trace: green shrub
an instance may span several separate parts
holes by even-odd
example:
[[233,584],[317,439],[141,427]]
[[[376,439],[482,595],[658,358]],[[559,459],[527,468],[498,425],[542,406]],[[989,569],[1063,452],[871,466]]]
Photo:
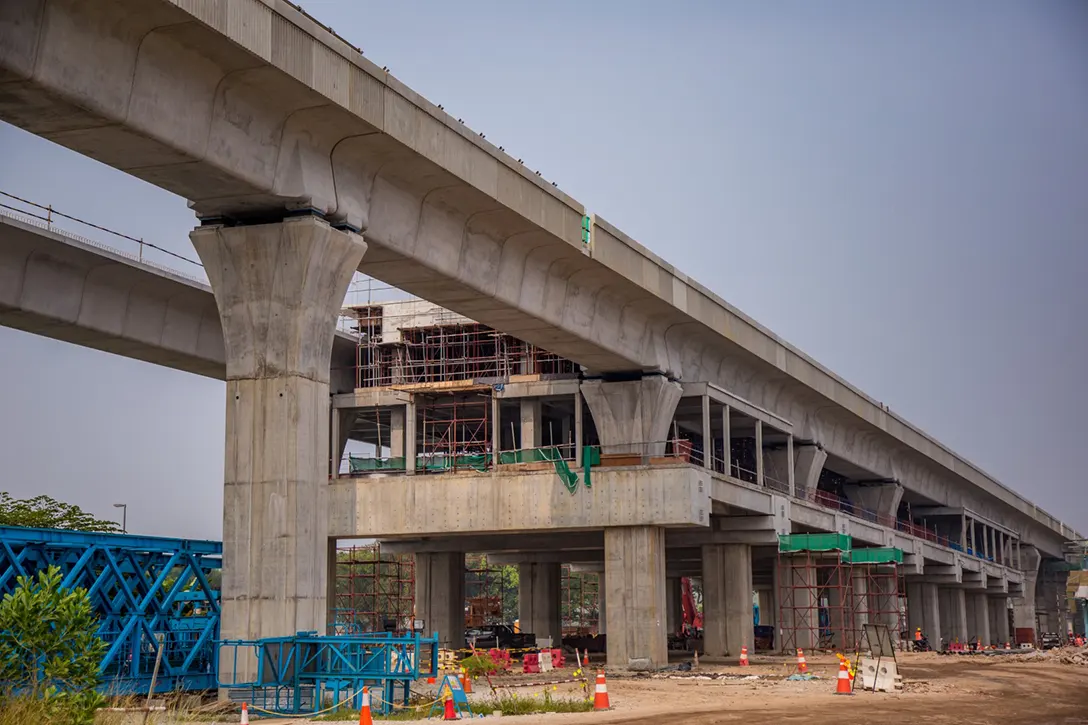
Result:
[[62,588],[60,570],[55,566],[38,573],[37,577],[18,577],[16,589],[0,601],[0,678],[5,694],[3,701],[5,707],[43,707],[48,721],[80,724],[93,722],[95,710],[104,700],[94,689],[99,683],[99,667],[108,645],[96,636],[98,622],[86,590]]

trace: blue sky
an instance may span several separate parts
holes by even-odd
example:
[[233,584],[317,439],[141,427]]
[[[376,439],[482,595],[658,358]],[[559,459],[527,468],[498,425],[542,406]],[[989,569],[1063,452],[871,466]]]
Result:
[[[749,2],[375,2],[311,0],[304,7],[409,85],[559,184],[563,190],[820,361],[1041,506],[1085,531],[1088,527],[1082,456],[1088,363],[1088,238],[1088,6],[1080,2]],[[130,529],[144,533],[212,537],[221,535],[223,384],[0,328],[0,402],[4,411],[0,450],[6,489],[19,496],[45,492],[110,516],[114,500],[128,502]],[[186,234],[195,222],[184,200],[0,123],[0,188],[192,256]]]

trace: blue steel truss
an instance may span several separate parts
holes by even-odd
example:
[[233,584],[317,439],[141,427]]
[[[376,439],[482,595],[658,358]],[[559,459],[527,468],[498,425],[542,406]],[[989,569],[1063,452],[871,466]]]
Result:
[[158,635],[163,635],[163,655],[155,691],[214,689],[216,685],[215,643],[219,635],[220,612],[219,593],[208,586],[208,573],[221,567],[222,544],[218,542],[0,526],[0,595],[14,591],[17,576],[30,575],[53,564],[61,569],[64,587],[85,587],[101,620],[98,635],[111,645],[101,664],[104,692],[122,694],[148,692],[156,657]]
[[[370,688],[373,712],[388,715],[396,705],[408,705],[411,683],[421,677],[436,677],[438,670],[438,636],[423,637],[418,634],[375,633],[359,635],[318,636],[315,632],[300,632],[292,637],[270,638],[258,640],[225,640],[220,643],[220,687],[232,690],[232,698],[240,697],[266,710],[286,715],[313,713],[338,702],[359,708],[364,685]],[[254,666],[255,678],[240,680],[236,673]]]

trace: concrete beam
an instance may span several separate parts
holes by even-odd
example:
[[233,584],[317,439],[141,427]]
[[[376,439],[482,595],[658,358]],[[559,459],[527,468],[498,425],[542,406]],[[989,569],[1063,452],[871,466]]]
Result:
[[492,554],[504,552],[532,554],[552,552],[559,556],[577,556],[588,550],[603,550],[604,544],[603,531],[585,532],[558,532],[546,534],[534,534],[512,535],[508,534],[486,535],[452,535],[427,539],[390,540],[382,538],[382,550],[394,554],[458,552],[487,553]]
[[403,407],[413,401],[413,394],[409,392],[387,388],[367,388],[339,394],[332,396],[332,408],[337,409],[367,408],[384,407]]
[[331,534],[341,538],[366,536],[384,538],[509,532],[518,533],[645,525],[668,526],[707,526],[710,510],[708,473],[693,467],[593,469],[593,488],[580,486],[572,496],[552,471],[490,473],[374,477],[336,480],[329,485],[329,526]]

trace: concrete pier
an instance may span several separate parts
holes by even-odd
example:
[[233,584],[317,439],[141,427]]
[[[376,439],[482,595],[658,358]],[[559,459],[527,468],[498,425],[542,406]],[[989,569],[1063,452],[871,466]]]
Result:
[[984,592],[977,594],[970,594],[966,598],[968,621],[968,641],[972,643],[980,641],[984,647],[992,644],[991,635],[991,611],[989,603],[990,599]]
[[424,621],[424,633],[428,635],[438,632],[440,644],[445,647],[461,650],[465,645],[465,556],[463,552],[415,553],[415,595],[416,617]]
[[519,579],[518,594],[520,629],[525,632],[531,632],[539,638],[545,637],[550,638],[554,646],[558,646],[562,636],[560,604],[561,582],[561,563],[521,563],[519,567]]
[[937,585],[920,581],[913,581],[907,584],[907,596],[908,600],[907,611],[910,636],[912,640],[916,631],[919,627],[934,649],[942,649],[943,634],[941,623],[941,612],[939,591]]
[[588,380],[582,384],[581,391],[591,411],[604,452],[641,452],[651,455],[663,455],[670,424],[683,390],[681,384],[670,381],[663,375],[649,375],[633,381],[607,382],[600,380]]
[[605,577],[602,595],[606,602],[607,652],[609,665],[616,667],[626,667],[633,660],[647,660],[652,667],[667,665],[665,566],[665,533],[663,528],[656,526],[608,527],[604,532]]
[[724,564],[725,592],[725,624],[727,651],[730,656],[739,657],[742,646],[747,646],[751,652],[753,645],[753,600],[751,546],[743,544],[724,544],[722,548],[722,560]]
[[325,632],[327,609],[328,507],[326,497],[329,466],[329,363],[337,316],[353,272],[367,249],[360,236],[332,229],[326,222],[308,216],[271,224],[232,227],[210,226],[194,230],[190,236],[208,274],[221,318],[227,362],[222,639],[249,639],[290,634],[302,630]]

